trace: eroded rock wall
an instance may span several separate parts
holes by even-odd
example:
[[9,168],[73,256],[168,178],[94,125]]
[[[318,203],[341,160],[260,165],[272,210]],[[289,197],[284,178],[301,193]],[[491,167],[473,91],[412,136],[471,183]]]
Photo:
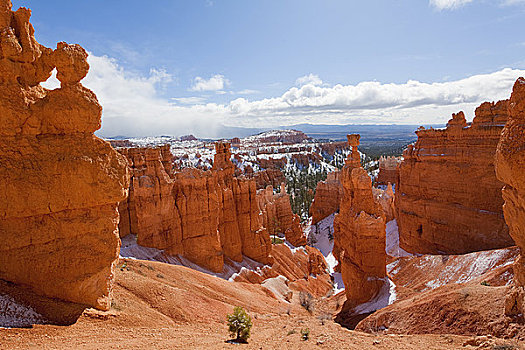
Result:
[[255,180],[234,177],[234,166],[230,159],[229,143],[217,142],[216,153],[212,171],[188,168],[172,173],[170,147],[121,149],[121,152],[128,157],[132,176],[129,201],[120,205],[122,216],[130,219],[121,222],[122,236],[132,233],[137,235],[137,242],[141,245],[165,250],[169,255],[182,255],[193,262],[214,272],[222,272],[225,257],[236,261],[242,261],[243,255],[264,263],[270,263],[271,240],[263,225],[256,196]]
[[312,225],[314,225],[335,212],[339,211],[339,207],[343,194],[343,188],[339,178],[340,174],[339,170],[328,174],[327,179],[318,183],[316,189],[315,196],[310,208],[310,214],[312,217]]
[[281,184],[280,193],[273,194],[273,187],[269,186],[266,189],[257,191],[257,199],[262,212],[263,221],[263,225],[268,231],[270,235],[284,235],[286,239],[293,245],[297,247],[306,245],[306,238],[302,230],[299,216],[293,213],[290,202],[290,198],[285,189],[284,184]]
[[477,110],[472,125],[468,126],[462,112],[455,114],[448,124],[446,129],[438,130],[421,128],[417,131],[418,141],[404,152],[404,159],[400,166],[400,179],[396,193],[396,206],[401,248],[413,253],[446,254],[459,254],[476,251],[507,247],[513,244],[503,217],[502,207],[503,201],[501,190],[504,184],[495,177],[494,157],[502,129],[507,118],[507,109],[508,101],[501,101],[495,104],[484,103]]
[[[508,107],[508,113],[509,117],[500,139],[495,158],[496,172],[498,179],[505,184],[502,192],[504,203],[503,209],[506,223],[508,224],[510,236],[511,236],[520,249],[521,254],[514,266],[515,280],[519,286],[525,286],[525,265],[523,256],[523,252],[525,248],[525,78],[519,78],[515,83]],[[523,305],[519,308],[523,310]],[[523,290],[521,293],[523,299]]]
[[347,300],[344,308],[349,311],[358,305],[369,301],[375,297],[386,282],[386,267],[385,238],[386,222],[382,207],[373,194],[371,178],[361,166],[357,147],[359,143],[359,135],[348,135],[348,141],[353,151],[348,157],[341,172],[340,178],[343,188],[343,195],[340,205],[340,210],[334,221],[334,245],[333,252],[339,263],[339,268],[342,274]]
[[[117,203],[125,199],[128,182],[125,159],[111,148],[110,144],[95,137],[93,132],[101,127],[101,108],[94,93],[80,84],[89,69],[86,50],[77,45],[58,43],[56,50],[44,47],[35,40],[33,26],[28,22],[32,11],[22,8],[12,13],[10,1],[0,0],[0,174],[0,219],[0,279],[28,287],[38,294],[103,309],[109,309],[114,264],[117,260],[120,243],[117,226],[119,219]],[[40,83],[46,81],[55,67],[61,87],[52,91],[41,88]]]
[[379,160],[379,171],[377,179],[377,184],[386,185],[390,183],[394,185],[398,182],[399,172],[399,165],[402,161],[401,157],[393,157],[389,156],[385,157],[381,156]]

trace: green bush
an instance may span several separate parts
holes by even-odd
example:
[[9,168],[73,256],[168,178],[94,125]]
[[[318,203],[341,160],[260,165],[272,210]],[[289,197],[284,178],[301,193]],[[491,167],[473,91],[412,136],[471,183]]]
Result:
[[309,338],[310,332],[308,328],[304,328],[306,329],[301,329],[301,336],[303,341],[307,341]]
[[242,307],[235,307],[233,314],[227,315],[227,322],[229,330],[231,337],[236,337],[235,340],[237,342],[247,342],[247,340],[250,336],[250,332],[252,325],[251,318]]

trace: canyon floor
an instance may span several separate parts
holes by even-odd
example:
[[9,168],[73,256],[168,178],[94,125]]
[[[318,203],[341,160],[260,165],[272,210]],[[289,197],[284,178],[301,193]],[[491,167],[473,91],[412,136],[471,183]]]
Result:
[[[524,344],[509,340],[468,336],[442,335],[401,335],[377,333],[371,334],[350,330],[333,321],[345,298],[343,293],[324,299],[318,299],[312,315],[300,306],[298,295],[294,295],[291,303],[282,302],[271,296],[267,290],[259,285],[229,282],[185,267],[155,262],[129,259],[121,259],[117,271],[112,308],[108,313],[92,309],[78,310],[68,309],[68,305],[46,300],[32,299],[31,305],[34,310],[61,325],[39,324],[26,328],[0,329],[0,349],[61,349],[65,348],[84,349],[142,349],[146,348],[165,349],[302,349],[309,348],[354,349],[453,349],[464,348],[513,349],[522,348]],[[225,316],[237,305],[245,307],[253,318],[252,336],[247,344],[230,344],[225,320]],[[18,300],[29,300],[32,295],[24,295],[18,288],[13,297]],[[301,330],[307,328],[310,332],[309,340],[301,340]],[[0,287],[0,292],[13,292],[8,285]],[[467,343],[476,345],[464,347]]]

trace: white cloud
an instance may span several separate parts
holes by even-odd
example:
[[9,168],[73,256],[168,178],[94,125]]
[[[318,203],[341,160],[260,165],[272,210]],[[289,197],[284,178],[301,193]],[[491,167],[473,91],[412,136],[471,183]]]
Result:
[[261,93],[259,92],[261,91],[249,89],[243,89],[245,90],[241,90],[234,93],[240,95],[249,95]]
[[[152,70],[148,76],[140,76],[126,71],[110,58],[90,55],[88,59],[92,69],[82,83],[94,91],[103,107],[103,123],[99,136],[112,136],[181,135],[192,133],[200,137],[221,137],[217,133],[221,124],[249,127],[270,127],[303,123],[326,124],[349,124],[353,123],[370,124],[415,124],[446,123],[452,113],[464,110],[468,119],[472,119],[474,109],[483,101],[495,101],[509,97],[513,84],[518,77],[525,76],[525,71],[507,68],[488,74],[475,75],[461,80],[427,83],[412,80],[403,84],[383,83],[373,81],[350,85],[321,86],[310,84],[290,88],[281,96],[250,101],[245,98],[237,98],[225,104],[207,103],[204,98],[196,97],[162,98],[162,85],[172,78],[163,71]],[[45,85],[49,88],[60,86],[54,75]]]
[[193,96],[189,97],[184,97],[176,98],[172,98],[170,99],[181,104],[189,105],[202,104],[206,101],[206,98],[202,97]]
[[450,10],[458,8],[472,2],[474,0],[430,0],[430,5],[440,10]]
[[218,91],[223,90],[226,86],[230,85],[230,81],[223,76],[223,75],[217,74],[207,79],[200,77],[195,77],[193,86],[189,89],[192,91]]
[[298,86],[308,85],[309,84],[317,86],[317,85],[321,85],[324,83],[323,82],[318,75],[315,75],[311,73],[310,74],[299,78],[296,80],[295,84]]
[[[454,10],[474,1],[475,0],[429,0],[429,4],[439,10]],[[504,6],[521,5],[525,5],[525,0],[499,0],[499,4]]]
[[383,84],[379,82],[363,82],[356,85],[336,85],[331,87],[307,85],[291,88],[279,97],[251,101],[241,98],[231,101],[227,107],[232,115],[230,122],[255,126],[270,125],[283,125],[299,123],[332,123],[336,124],[357,123],[379,124],[392,123],[414,124],[443,123],[447,121],[452,113],[463,109],[468,114],[472,115],[473,110],[482,102],[509,98],[514,80],[525,74],[525,70],[513,70],[508,68],[489,74],[476,75],[465,79],[446,82],[426,83],[415,81],[409,81],[404,84]]

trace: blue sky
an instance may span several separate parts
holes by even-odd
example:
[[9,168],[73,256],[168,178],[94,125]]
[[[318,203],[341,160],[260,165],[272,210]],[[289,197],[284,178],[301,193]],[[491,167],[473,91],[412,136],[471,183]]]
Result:
[[[365,1],[335,0],[185,0],[125,1],[15,0],[12,7],[26,6],[33,10],[32,20],[38,41],[53,48],[59,40],[80,44],[90,52],[91,73],[83,83],[96,92],[104,108],[102,135],[107,136],[119,134],[182,134],[191,132],[211,137],[216,124],[241,126],[275,126],[306,122],[332,124],[361,123],[394,123],[417,124],[447,122],[451,113],[462,109],[472,118],[474,107],[485,100],[495,100],[508,97],[514,80],[525,73],[525,0],[387,0]],[[57,82],[49,81],[49,87],[54,87]]]

